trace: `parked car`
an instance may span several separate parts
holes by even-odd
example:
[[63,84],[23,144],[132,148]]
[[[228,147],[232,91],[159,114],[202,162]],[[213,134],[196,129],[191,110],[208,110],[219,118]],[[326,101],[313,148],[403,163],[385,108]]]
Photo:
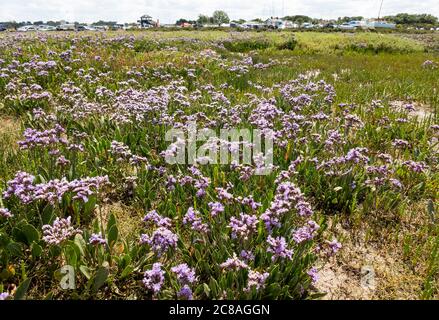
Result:
[[104,31],[108,30],[108,26],[102,25],[97,25],[92,27],[94,28],[98,31]]
[[2,31],[6,31],[7,29],[4,25],[0,25],[0,33]]
[[337,24],[329,23],[327,25],[326,23],[323,27],[325,28],[332,29],[338,29],[339,27]]
[[359,27],[357,26],[352,24],[345,22],[347,23],[344,23],[340,25],[339,26],[340,29],[345,30],[355,30]]
[[39,30],[37,31],[56,31],[56,27],[48,25],[39,25],[37,29]]
[[98,31],[95,27],[91,26],[83,26],[84,30],[87,31]]
[[37,27],[33,25],[27,25],[25,26],[20,27],[16,30],[19,32],[37,31]]
[[75,31],[75,25],[73,24],[63,24],[58,26],[57,26],[56,30],[61,31]]

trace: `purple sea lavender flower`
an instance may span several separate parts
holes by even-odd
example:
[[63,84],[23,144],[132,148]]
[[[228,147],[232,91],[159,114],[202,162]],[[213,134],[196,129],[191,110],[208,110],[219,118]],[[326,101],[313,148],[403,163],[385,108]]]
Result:
[[390,177],[389,181],[391,184],[393,186],[399,189],[402,189],[403,187],[402,183],[397,179],[391,178]]
[[311,206],[308,202],[304,201],[299,201],[295,206],[295,207],[297,211],[300,216],[306,216],[308,217],[312,215],[313,213],[313,209],[312,211]]
[[[281,227],[280,219],[283,215],[287,213],[292,209],[294,204],[299,215],[304,216],[308,216],[313,213],[309,204],[305,200],[304,196],[299,188],[298,188],[292,183],[288,181],[279,184],[276,190],[276,193],[274,199],[271,203],[270,207],[260,216],[265,225],[267,230],[271,232],[274,227]],[[281,177],[278,177],[277,182],[281,178],[285,176],[284,172],[281,172]]]
[[188,285],[184,285],[177,294],[178,298],[182,298],[188,300],[192,300],[193,298],[193,293],[191,289]]
[[311,282],[314,284],[318,281],[319,277],[318,274],[318,270],[314,267],[311,268],[311,269],[307,271],[307,273],[310,277],[311,278]]
[[209,179],[205,177],[199,177],[195,182],[194,187],[197,189],[196,196],[200,198],[205,196],[206,194],[206,189],[208,188],[209,184]]
[[38,147],[47,147],[51,146],[52,147],[58,144],[66,144],[69,142],[61,135],[65,133],[65,129],[58,124],[56,124],[54,128],[48,130],[42,131],[38,131],[31,128],[27,128],[24,132],[24,140],[18,142],[20,149],[30,149]]
[[209,228],[208,228],[207,224],[202,223],[202,219],[199,216],[199,212],[194,210],[193,207],[190,207],[187,212],[183,218],[183,224],[189,224],[191,225],[191,229],[196,231],[203,232],[208,232]]
[[0,293],[0,301],[7,300],[10,296],[8,292],[2,292],[4,293]]
[[62,155],[61,156],[60,155],[56,161],[56,165],[62,167],[64,167],[70,164],[70,161],[67,159]]
[[163,217],[158,214],[156,210],[152,210],[148,212],[143,219],[144,222],[149,223],[155,224],[157,226],[161,227],[165,227],[167,228],[171,226],[171,219],[166,217]]
[[260,206],[261,208],[262,204],[258,202],[256,202],[253,198],[253,196],[249,196],[244,198],[241,200],[242,199],[238,199],[243,205],[247,205],[254,211],[256,211]]
[[69,183],[69,186],[72,192],[77,194],[73,196],[73,199],[81,199],[84,203],[88,202],[88,197],[96,193],[99,189],[106,185],[110,184],[108,176],[96,176],[98,177],[85,178],[78,180],[74,180]]
[[220,200],[229,201],[233,200],[234,198],[232,194],[227,191],[227,189],[221,188],[217,188],[214,190],[216,190],[218,197]]
[[151,236],[145,235],[147,234],[142,234],[140,240],[142,244],[148,244],[157,255],[160,256],[170,248],[176,248],[178,240],[178,236],[168,229],[164,227],[160,227],[154,231]]
[[359,148],[354,148],[348,151],[347,155],[343,158],[347,161],[351,161],[355,163],[363,162],[366,164],[368,163],[369,159],[365,154],[369,153],[367,148],[357,147]]
[[371,179],[367,179],[364,183],[365,185],[373,187],[377,187],[382,186],[384,185],[386,180],[385,178],[375,177]]
[[403,107],[406,111],[411,112],[411,111],[415,111],[415,108],[413,104],[411,103],[407,103],[403,105]]
[[219,202],[209,202],[208,205],[211,211],[210,212],[212,217],[214,217],[218,215],[219,213],[223,213],[224,211],[224,206]]
[[177,278],[181,285],[185,285],[194,283],[196,280],[195,271],[194,269],[189,267],[187,264],[183,263],[171,268],[171,271],[174,272],[177,276]]
[[409,142],[405,140],[400,139],[396,139],[392,142],[392,146],[396,147],[397,148],[407,148],[409,146]]
[[177,179],[172,175],[171,175],[169,176],[168,177],[166,182],[166,186],[167,190],[172,191],[175,189],[175,184],[177,183]]
[[335,239],[331,241],[327,241],[330,250],[329,254],[332,255],[338,252],[342,247],[341,243],[340,243]]
[[261,215],[261,219],[264,223],[266,228],[271,232],[272,229],[276,227],[276,228],[280,228],[281,226],[281,224],[279,220],[279,214],[275,211],[268,209]]
[[317,223],[311,220],[309,220],[307,225],[304,226],[296,230],[293,235],[293,240],[298,244],[304,241],[312,239],[314,236],[316,231],[320,228],[317,224]]
[[224,263],[220,264],[220,267],[225,270],[234,270],[247,269],[248,267],[248,265],[237,257],[236,253],[233,253],[233,257],[232,258],[228,258]]
[[262,273],[252,270],[249,270],[248,277],[247,287],[243,290],[247,292],[248,292],[252,290],[252,288],[255,288],[257,292],[258,291],[264,288],[266,279],[270,276],[268,272]]
[[267,252],[273,253],[272,260],[273,261],[274,261],[278,258],[286,259],[285,258],[291,259],[293,252],[293,250],[287,248],[287,244],[285,239],[286,238],[282,237],[273,238],[270,234],[267,239],[267,242],[269,246],[267,249]]
[[34,189],[33,196],[33,200],[45,200],[54,205],[57,202],[61,202],[62,198],[65,193],[69,191],[70,187],[69,183],[64,177],[62,180],[54,179],[56,180],[51,180],[46,183],[37,184]]
[[240,257],[247,263],[253,261],[255,258],[254,254],[251,251],[247,250],[242,250],[240,254]]
[[160,291],[165,279],[164,276],[165,272],[161,269],[162,265],[161,263],[154,263],[152,269],[150,270],[145,271],[143,280],[142,281],[144,285],[147,290],[152,291],[153,294],[158,294]]
[[426,164],[423,162],[417,162],[410,160],[403,162],[403,165],[407,167],[412,171],[417,173],[421,173],[422,172],[428,168]]
[[0,208],[0,217],[6,218],[10,218],[13,217],[12,213],[8,210],[10,209],[4,208]]
[[258,223],[258,219],[256,215],[249,215],[244,213],[240,213],[240,218],[232,217],[228,226],[231,228],[232,232],[232,238],[235,239],[238,237],[243,238],[241,239],[247,240],[250,235],[256,231],[257,223]]
[[433,69],[437,67],[436,63],[434,61],[428,60],[426,60],[422,63],[422,67],[425,68],[429,68]]
[[7,182],[7,188],[3,195],[5,199],[9,198],[14,194],[19,200],[25,204],[27,204],[33,201],[33,193],[34,189],[33,182],[35,177],[25,172],[20,171],[15,174],[14,179]]
[[52,225],[43,225],[42,229],[43,231],[43,240],[49,244],[53,245],[57,245],[64,241],[68,239],[72,236],[77,234],[82,233],[82,231],[74,228],[71,224],[71,218],[70,216],[66,218],[61,218],[57,217]]
[[393,160],[392,156],[386,153],[381,153],[377,155],[378,158],[382,160],[382,161],[386,163],[391,164]]
[[93,233],[90,237],[89,242],[91,245],[95,245],[106,244],[106,239],[102,236],[101,232],[97,233]]

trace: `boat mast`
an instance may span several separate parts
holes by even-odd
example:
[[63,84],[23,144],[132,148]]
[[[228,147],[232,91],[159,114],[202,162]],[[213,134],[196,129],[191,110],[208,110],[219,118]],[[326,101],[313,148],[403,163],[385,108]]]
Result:
[[378,15],[378,20],[379,22],[380,18],[383,2],[385,0],[381,0],[381,2]]

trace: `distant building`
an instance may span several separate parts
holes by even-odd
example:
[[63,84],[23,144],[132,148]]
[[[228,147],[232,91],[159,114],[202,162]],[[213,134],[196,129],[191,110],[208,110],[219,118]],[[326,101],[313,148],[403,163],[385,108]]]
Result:
[[159,21],[154,21],[152,17],[148,15],[143,15],[138,22],[139,22],[141,28],[145,28],[158,27],[159,25]]

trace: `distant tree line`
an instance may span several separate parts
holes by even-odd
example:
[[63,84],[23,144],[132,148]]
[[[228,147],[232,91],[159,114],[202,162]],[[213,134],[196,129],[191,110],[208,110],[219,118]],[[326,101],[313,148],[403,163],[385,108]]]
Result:
[[210,24],[215,24],[219,25],[229,23],[230,19],[228,15],[225,11],[219,10],[215,10],[210,18],[209,16],[202,14],[200,14],[196,22],[196,23],[201,25]]
[[399,13],[399,14],[392,16],[385,16],[384,19],[393,22],[397,24],[406,25],[420,25],[427,24],[434,25],[438,24],[438,18],[430,14],[415,14]]
[[[416,26],[439,25],[439,21],[438,18],[430,14],[417,14],[399,13],[399,14],[388,16],[384,16],[383,19],[403,26]],[[221,10],[215,10],[211,16],[200,14],[197,20],[191,20],[183,18],[176,21],[176,25],[181,25],[185,23],[188,23],[192,25],[199,24],[199,25],[214,24],[219,25],[229,23],[230,19],[227,13]],[[5,22],[0,22],[0,24],[11,29],[16,29],[25,25],[44,25],[57,26],[67,22],[65,21],[33,21],[23,21],[19,22],[13,21],[9,21]],[[308,23],[319,24],[328,20],[319,19],[304,15],[293,15],[281,18],[298,24]],[[362,20],[363,16],[354,16],[350,17],[346,16],[330,21],[339,24],[356,20]],[[101,20],[91,24],[95,26],[106,26],[110,27],[115,25],[117,21],[106,21]],[[237,19],[230,22],[241,24],[247,20],[241,19]],[[262,19],[257,18],[254,21],[264,22]],[[74,22],[75,25],[83,24],[78,22]]]
[[[48,25],[56,27],[62,24],[70,23],[76,25],[86,25],[86,23],[75,22],[59,21],[33,21],[35,22],[27,21],[23,21],[19,22],[13,21],[10,21],[6,22],[0,22],[0,25],[4,25],[6,27],[10,29],[16,29],[26,25],[33,25],[37,26],[42,25]],[[100,20],[96,22],[94,22],[90,25],[97,26],[106,26],[111,27],[117,24],[117,22],[115,21],[106,21]]]

